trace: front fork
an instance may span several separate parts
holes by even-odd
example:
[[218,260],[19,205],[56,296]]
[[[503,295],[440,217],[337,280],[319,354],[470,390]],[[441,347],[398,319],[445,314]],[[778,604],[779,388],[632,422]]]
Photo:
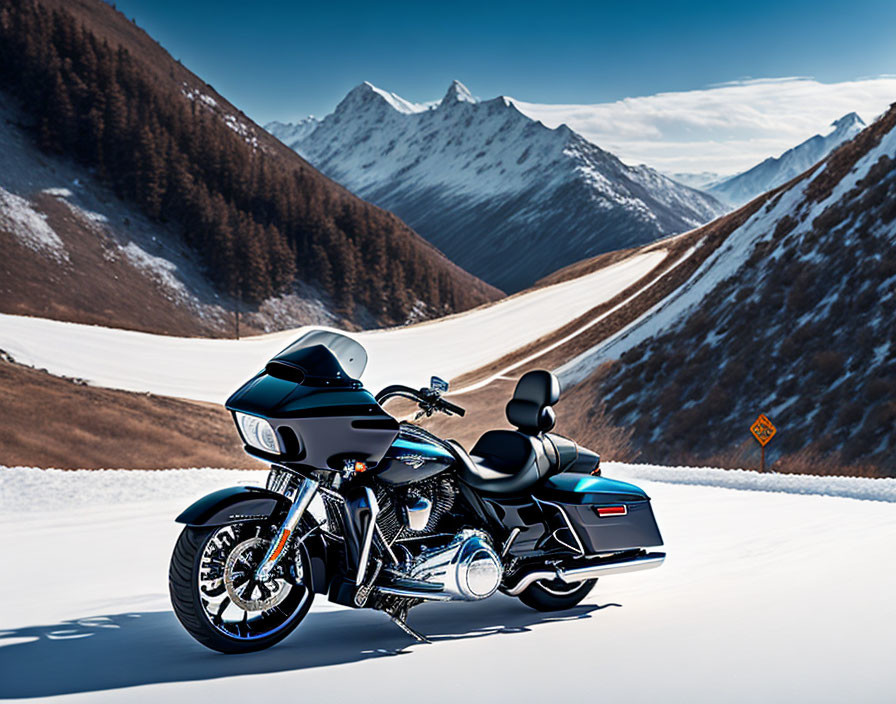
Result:
[[260,582],[267,582],[270,578],[272,572],[276,566],[291,536],[318,490],[319,483],[313,479],[305,478],[299,487],[296,496],[276,537],[272,542],[263,560],[255,573],[255,579]]

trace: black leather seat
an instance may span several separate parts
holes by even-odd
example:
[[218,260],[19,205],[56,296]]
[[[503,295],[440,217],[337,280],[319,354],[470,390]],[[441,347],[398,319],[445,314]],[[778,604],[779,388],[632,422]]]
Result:
[[553,428],[556,418],[552,406],[559,399],[560,391],[558,379],[549,371],[540,370],[527,373],[520,378],[513,395],[506,407],[507,418],[518,430],[491,430],[482,435],[468,454],[454,439],[447,441],[460,464],[459,476],[464,482],[482,492],[502,495],[523,493],[557,469],[559,461],[558,450],[545,433]]

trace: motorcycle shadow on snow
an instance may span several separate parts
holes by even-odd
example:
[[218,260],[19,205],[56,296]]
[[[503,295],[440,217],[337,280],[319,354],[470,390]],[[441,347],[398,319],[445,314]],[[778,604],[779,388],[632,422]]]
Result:
[[[228,657],[203,648],[185,633],[172,612],[127,613],[81,619],[48,626],[35,626],[0,632],[0,699],[38,697],[95,691],[157,683],[193,681],[249,674],[291,671],[363,661],[367,659],[408,654],[418,646],[382,613],[363,610],[312,610],[301,625],[285,641],[267,651]],[[523,633],[543,623],[590,618],[592,612],[617,604],[584,604],[564,612],[538,613],[509,598],[499,597],[480,602],[424,605],[413,610],[408,623],[429,637],[435,648],[440,642]]]

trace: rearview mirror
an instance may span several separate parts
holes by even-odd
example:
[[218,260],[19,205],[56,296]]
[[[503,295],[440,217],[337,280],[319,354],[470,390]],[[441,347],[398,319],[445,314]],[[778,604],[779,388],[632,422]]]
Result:
[[444,393],[448,391],[449,387],[449,383],[437,376],[432,376],[430,382],[430,388],[440,393]]

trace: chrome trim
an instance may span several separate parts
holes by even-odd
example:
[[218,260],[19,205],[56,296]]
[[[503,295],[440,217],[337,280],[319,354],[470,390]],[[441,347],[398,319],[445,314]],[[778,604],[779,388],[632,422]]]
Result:
[[541,580],[546,580],[550,581],[558,578],[558,573],[549,571],[535,571],[526,574],[511,588],[505,591],[508,595],[515,596],[519,594],[534,582]]
[[295,499],[287,514],[287,515],[276,536],[271,542],[266,554],[255,574],[255,579],[261,582],[267,582],[270,578],[271,573],[278,562],[286,547],[289,537],[295,529],[316,493],[319,486],[318,482],[312,479],[305,478],[297,491]]
[[406,503],[404,507],[409,529],[418,532],[425,530],[430,518],[432,506],[432,502],[427,497],[417,497],[413,504]]
[[631,559],[615,562],[608,562],[594,565],[565,569],[559,568],[554,571],[542,570],[534,571],[526,574],[512,587],[505,592],[512,596],[518,595],[533,583],[540,580],[552,581],[557,579],[570,584],[609,575],[640,571],[659,567],[664,563],[665,553],[648,553]]
[[560,578],[567,583],[578,582],[603,576],[640,571],[659,567],[664,563],[665,553],[650,553],[621,563],[609,563],[601,565],[587,566],[560,571]]
[[379,536],[385,547],[394,565],[398,565],[399,561],[397,557],[385,537],[380,527],[375,523],[375,528],[376,532]]
[[338,492],[326,487],[319,487],[320,493],[337,500],[344,504],[346,499]]
[[379,512],[379,506],[375,495],[373,491],[370,487],[363,487],[370,511],[370,523],[364,535],[356,579],[356,586],[360,586],[363,583],[366,572],[374,533]]
[[413,598],[434,601],[447,601],[451,599],[451,596],[442,592],[428,592],[390,587],[376,587],[376,591],[379,593],[408,598]]
[[500,556],[501,554],[502,559],[506,557],[513,543],[521,532],[521,529],[518,527],[514,527],[511,532],[504,544],[501,550]]
[[551,534],[551,537],[560,544],[574,552],[578,550],[577,546],[569,544],[569,543],[561,539],[558,535],[564,528],[563,527],[555,529]]
[[490,543],[486,533],[473,529],[463,529],[455,535],[447,545],[423,549],[404,570],[409,578],[439,586],[442,593],[454,600],[478,600],[492,595],[500,586],[503,574],[503,568],[501,559]]
[[556,503],[539,499],[533,496],[534,501],[539,504],[552,506],[558,510],[571,533],[576,543],[578,551],[584,556],[586,551],[565,510],[562,506]]

